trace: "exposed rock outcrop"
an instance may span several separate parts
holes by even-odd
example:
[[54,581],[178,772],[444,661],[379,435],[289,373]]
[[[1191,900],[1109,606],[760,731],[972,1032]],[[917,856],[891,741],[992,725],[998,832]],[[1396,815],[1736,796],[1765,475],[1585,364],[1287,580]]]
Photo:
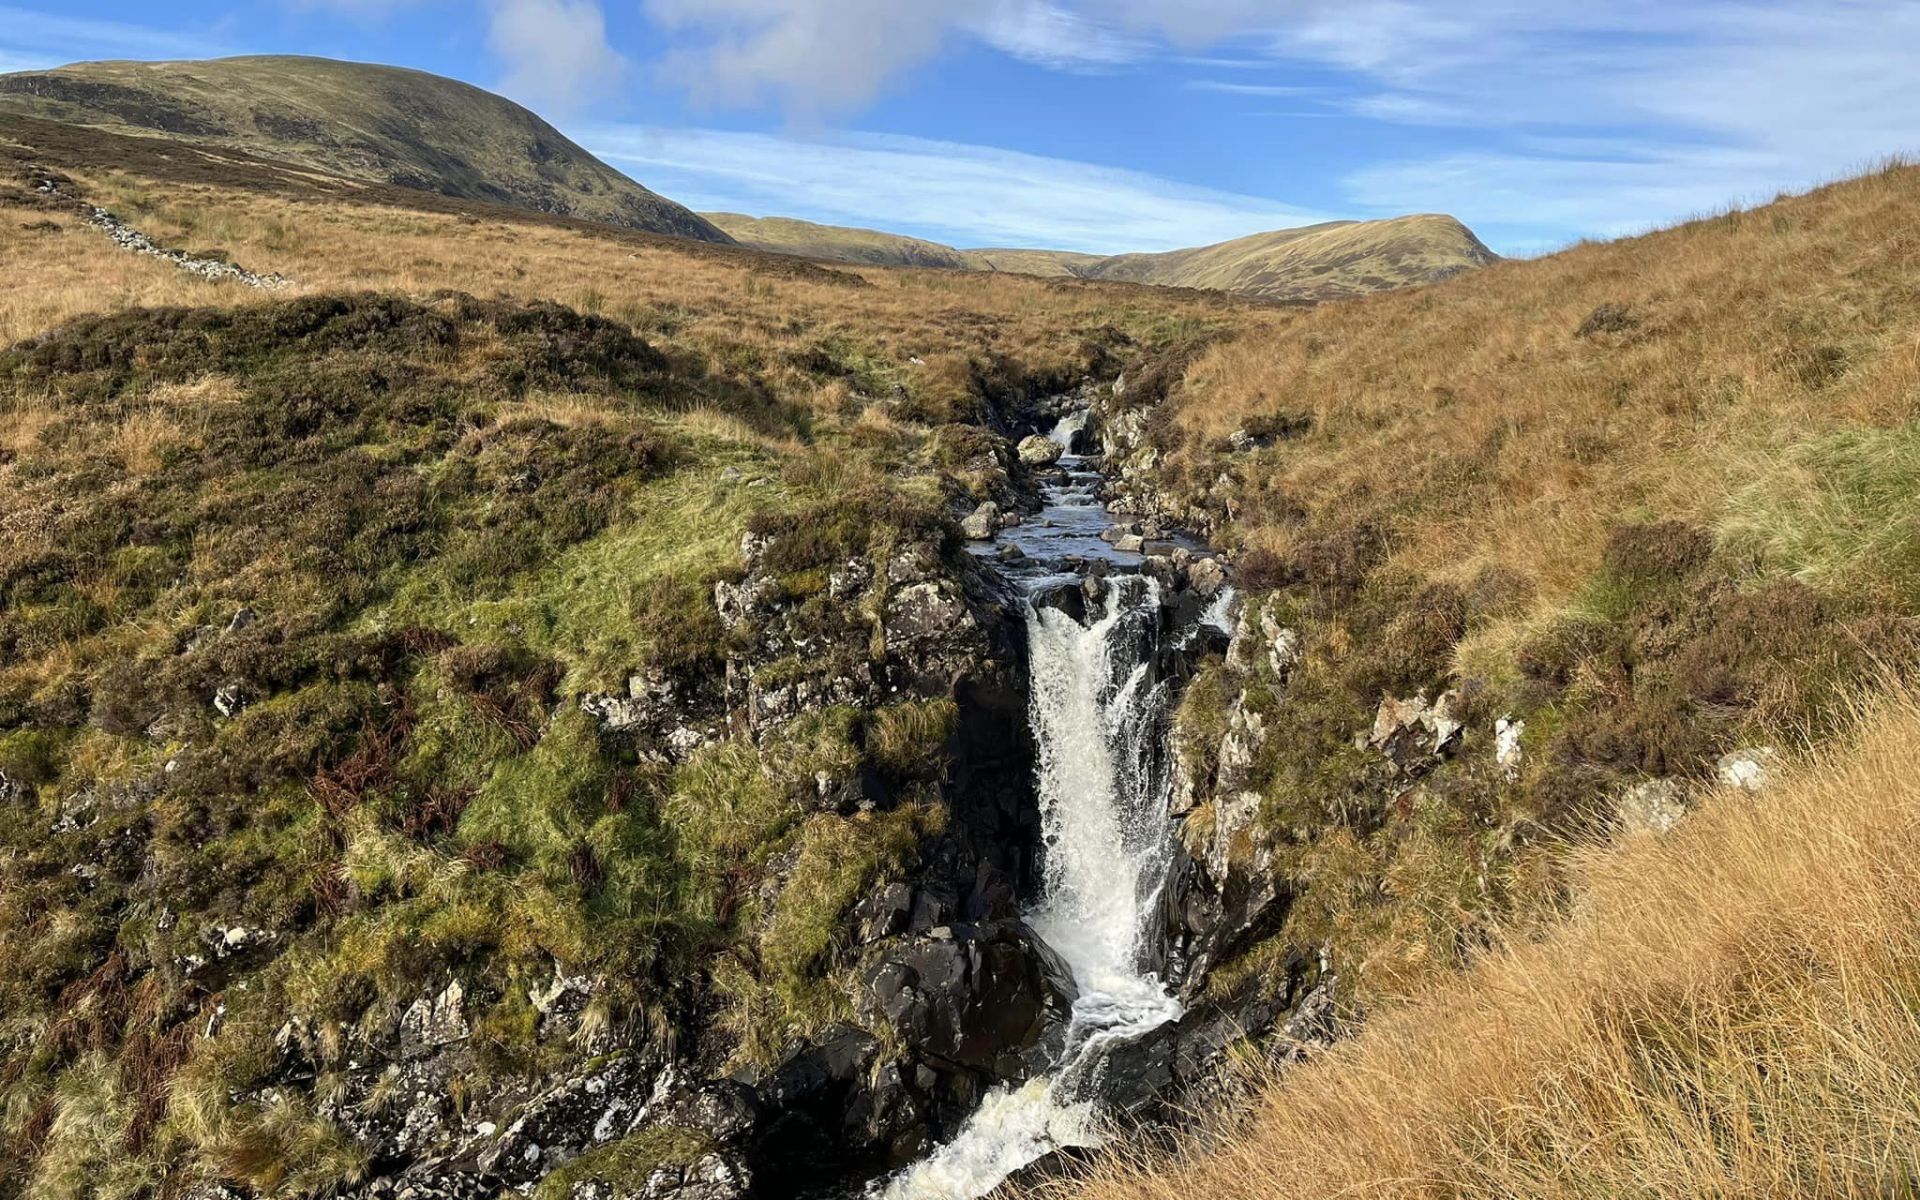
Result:
[[866,970],[864,1003],[921,1062],[946,1071],[970,1071],[993,1083],[1025,1080],[1057,1055],[1077,988],[1067,965],[1021,922],[996,922],[983,925],[945,925],[902,941],[881,953]]
[[1017,450],[1020,461],[1028,467],[1050,467],[1057,463],[1063,455],[1063,449],[1060,444],[1043,435],[1033,435],[1022,440],[1019,444]]

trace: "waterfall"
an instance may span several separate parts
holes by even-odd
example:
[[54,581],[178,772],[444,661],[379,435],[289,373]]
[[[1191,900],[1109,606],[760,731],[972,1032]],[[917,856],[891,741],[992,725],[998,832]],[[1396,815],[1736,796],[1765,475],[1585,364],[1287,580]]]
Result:
[[1019,1087],[992,1092],[955,1139],[884,1186],[883,1200],[977,1200],[1019,1169],[1060,1148],[1095,1146],[1102,1140],[1100,1100],[1108,1051],[1180,1017],[1181,1008],[1155,975],[1153,933],[1174,850],[1160,750],[1172,688],[1151,673],[1161,622],[1159,585],[1149,578],[1117,577],[1108,584],[1104,610],[1089,627],[1050,607],[1030,608],[1028,615],[1032,686],[1030,715],[1039,753],[1039,794],[1045,850],[1042,896],[1027,921],[1070,965],[1079,989],[1063,1052],[1048,1074]]

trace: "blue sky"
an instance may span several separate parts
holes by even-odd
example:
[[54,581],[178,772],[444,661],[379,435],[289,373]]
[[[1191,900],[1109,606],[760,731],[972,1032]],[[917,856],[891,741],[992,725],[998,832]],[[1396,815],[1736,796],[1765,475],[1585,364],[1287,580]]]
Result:
[[496,89],[536,108],[583,144],[652,188],[692,206],[882,227],[963,245],[1036,245],[1104,252],[1165,249],[1318,220],[1440,210],[1460,216],[1502,253],[1535,254],[1581,238],[1625,234],[1844,175],[1892,154],[1920,151],[1920,0],[819,0],[65,0],[61,3],[0,3],[0,71],[95,58],[176,58],[238,53],[306,53],[415,66]]

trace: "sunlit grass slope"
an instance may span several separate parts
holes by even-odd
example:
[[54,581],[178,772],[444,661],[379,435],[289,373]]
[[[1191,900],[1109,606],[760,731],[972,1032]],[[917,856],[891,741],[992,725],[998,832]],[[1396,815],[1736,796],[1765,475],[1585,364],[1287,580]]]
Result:
[[[1337,977],[1353,1040],[1269,1085],[1245,1124],[1170,1161],[1101,1165],[1089,1198],[1882,1196],[1916,1188],[1917,950],[1920,708],[1911,692],[1920,609],[1920,288],[1920,170],[1897,163],[1843,183],[1640,237],[1487,268],[1436,287],[1293,312],[1135,374],[1133,388],[1168,398],[1144,423],[1133,485],[1239,548],[1239,584],[1297,636],[1298,657],[1282,687],[1212,671],[1195,686],[1179,719],[1188,745],[1218,745],[1230,697],[1264,716],[1267,737],[1248,776],[1261,808],[1252,832],[1294,898],[1282,928],[1223,975],[1258,980],[1289,953],[1321,955]],[[1777,791],[1712,796],[1666,840],[1622,840],[1621,798],[1646,783],[1706,794],[1720,754],[1751,746],[1814,748]],[[1353,741],[1384,697],[1432,696],[1455,687],[1468,726],[1448,763],[1410,780]],[[1519,762],[1497,765],[1492,729],[1503,716],[1524,722]]]
[[1265,1200],[1274,1196],[1447,1198],[1878,1197],[1910,1194],[1920,1179],[1920,782],[1920,700],[1899,691],[1869,705],[1854,737],[1813,755],[1772,792],[1716,794],[1671,834],[1583,852],[1573,867],[1576,898],[1564,923],[1540,941],[1501,947],[1457,980],[1375,1021],[1358,1036],[1268,1085],[1243,1123],[1181,1157],[1108,1163],[1061,1193],[1089,1200]]
[[707,213],[708,218],[744,245],[780,253],[869,265],[924,266],[1066,278],[1100,279],[1230,292],[1266,300],[1299,303],[1345,298],[1437,281],[1497,260],[1463,224],[1448,216],[1422,215],[1367,222],[1339,222],[1258,234],[1215,245],[1162,253],[1123,254],[1112,257],[1041,249],[955,249],[941,244],[887,233],[783,219]]
[[0,110],[250,151],[332,173],[708,241],[727,240],[714,226],[600,162],[538,116],[505,98],[454,80],[408,69],[296,56],[258,56],[205,61],[80,63],[54,70],[0,76]]

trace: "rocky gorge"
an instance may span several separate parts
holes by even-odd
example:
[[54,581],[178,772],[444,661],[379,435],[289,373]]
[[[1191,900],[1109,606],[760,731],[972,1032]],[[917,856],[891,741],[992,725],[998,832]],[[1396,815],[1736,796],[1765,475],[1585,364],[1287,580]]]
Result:
[[[715,1200],[749,1196],[844,1195],[961,1137],[980,1107],[1034,1094],[1065,1062],[1080,1061],[1072,1133],[1043,1124],[990,1172],[942,1182],[900,1175],[888,1196],[974,1196],[1054,1149],[1095,1144],[1108,1120],[1163,1116],[1181,1089],[1203,1084],[1232,1043],[1271,1026],[1311,990],[1309,964],[1282,985],[1219,998],[1206,993],[1211,967],[1269,924],[1280,896],[1229,859],[1230,819],[1191,853],[1177,833],[1203,787],[1168,741],[1173,704],[1205,660],[1252,653],[1223,569],[1204,549],[1113,528],[1099,501],[1100,480],[1080,411],[1088,393],[1051,401],[1028,421],[1060,425],[1049,455],[1011,429],[996,460],[1006,512],[991,501],[971,516],[974,553],[961,551],[933,524],[883,558],[833,561],[818,595],[798,604],[788,583],[799,527],[756,529],[740,546],[742,570],[711,597],[732,649],[717,675],[636,674],[625,692],[579,699],[602,740],[672,770],[739,739],[778,757],[795,729],[831,711],[933,709],[934,770],[818,769],[806,805],[821,811],[881,819],[937,797],[945,819],[918,831],[911,869],[869,891],[836,920],[830,975],[846,992],[835,1017],[762,1062],[743,1066],[697,1005],[650,1034],[604,1018],[604,979],[555,973],[528,991],[536,1044],[556,1048],[558,1066],[539,1079],[473,1093],[477,1015],[498,1003],[477,980],[426,980],[415,1001],[344,1066],[316,1026],[296,1015],[273,1038],[280,1058],[261,1090],[314,1089],[319,1111],[369,1154],[364,1197],[468,1197],[528,1190],[542,1196]],[[1138,863],[1108,966],[1139,991],[1128,1011],[1090,1016],[1081,998],[1115,985],[1089,977],[1085,951],[1063,955],[1103,896],[1068,918],[1047,905],[1074,885],[1060,873],[1085,820],[1122,822],[1106,832]],[[1036,695],[1085,712],[1108,778],[1091,811],[1063,811],[1061,774]],[[762,912],[778,913],[792,861],[757,882]],[[1076,654],[1103,678],[1034,675],[1071,672]],[[248,940],[222,936],[217,949],[243,959]],[[634,1188],[636,1154],[657,1159]]]

